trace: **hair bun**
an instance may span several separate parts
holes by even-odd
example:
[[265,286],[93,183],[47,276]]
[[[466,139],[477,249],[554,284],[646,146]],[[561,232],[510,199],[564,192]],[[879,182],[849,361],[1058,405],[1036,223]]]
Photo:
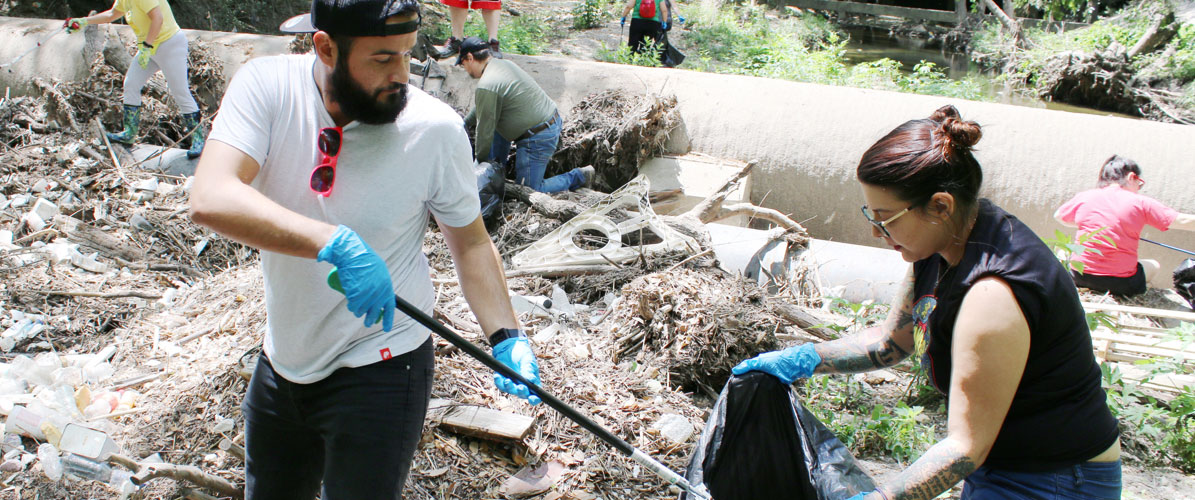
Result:
[[983,135],[979,124],[973,121],[964,121],[956,108],[952,105],[947,105],[938,109],[930,116],[930,120],[938,123],[939,127],[936,134],[940,141],[939,146],[944,157],[952,161],[959,152],[968,151],[976,145]]

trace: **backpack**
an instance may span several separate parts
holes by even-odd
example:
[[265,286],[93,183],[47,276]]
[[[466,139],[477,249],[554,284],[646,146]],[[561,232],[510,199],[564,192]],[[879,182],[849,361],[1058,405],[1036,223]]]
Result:
[[648,19],[654,19],[656,15],[656,0],[640,0],[638,13],[641,18]]

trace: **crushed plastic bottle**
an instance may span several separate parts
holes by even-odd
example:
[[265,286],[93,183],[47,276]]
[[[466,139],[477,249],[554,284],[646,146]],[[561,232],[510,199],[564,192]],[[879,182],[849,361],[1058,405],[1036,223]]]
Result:
[[61,479],[64,471],[63,465],[57,449],[52,445],[48,443],[42,443],[37,450],[37,455],[44,474],[53,481],[57,481]]
[[112,480],[113,472],[112,467],[105,463],[90,459],[70,453],[61,456],[62,470],[63,472],[85,480],[94,480],[107,483]]

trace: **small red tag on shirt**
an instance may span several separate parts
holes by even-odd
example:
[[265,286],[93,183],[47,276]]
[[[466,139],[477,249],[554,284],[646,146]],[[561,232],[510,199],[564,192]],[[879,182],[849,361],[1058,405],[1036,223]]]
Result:
[[385,348],[380,350],[381,359],[384,361],[392,358],[392,356],[389,348]]

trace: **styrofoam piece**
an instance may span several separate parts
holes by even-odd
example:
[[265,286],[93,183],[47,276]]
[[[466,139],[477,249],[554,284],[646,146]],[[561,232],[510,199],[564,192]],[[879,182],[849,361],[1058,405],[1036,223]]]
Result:
[[[511,260],[513,269],[533,271],[583,266],[615,267],[609,262],[622,263],[629,262],[641,256],[682,251],[694,253],[700,248],[698,242],[668,226],[653,212],[648,197],[649,181],[641,174],[594,206],[586,210],[516,255]],[[596,249],[584,249],[575,244],[574,237],[585,231],[594,231],[602,234],[606,239],[605,245]],[[631,246],[623,246],[622,237],[645,229],[649,230],[661,240],[657,243]],[[631,217],[623,222],[615,222],[608,214],[617,209],[624,209]]]
[[31,212],[36,213],[43,221],[47,220],[51,220],[54,216],[59,214],[59,208],[56,204],[40,197],[34,202]]
[[120,451],[119,445],[106,433],[76,424],[70,423],[65,426],[61,440],[58,446],[60,450],[95,460],[105,460],[113,454]]
[[652,424],[651,429],[655,430],[659,433],[675,446],[685,444],[694,431],[694,426],[685,417],[675,414],[665,414]]
[[43,178],[36,181],[31,188],[31,191],[38,194],[43,193],[51,189],[53,185],[52,182],[44,178]]
[[45,220],[35,213],[33,212],[28,212],[23,215],[21,221],[33,232],[40,231],[45,228],[46,224]]
[[13,242],[14,242],[14,233],[10,230],[0,230],[0,250],[6,250],[15,249],[16,247]]

